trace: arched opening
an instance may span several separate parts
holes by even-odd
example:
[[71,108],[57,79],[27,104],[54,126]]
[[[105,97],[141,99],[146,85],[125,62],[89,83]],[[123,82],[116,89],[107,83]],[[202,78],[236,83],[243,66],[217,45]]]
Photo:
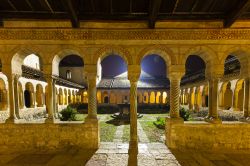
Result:
[[233,93],[231,89],[231,82],[226,82],[222,84],[219,96],[219,106],[223,109],[228,110],[233,107],[232,106]]
[[44,103],[44,99],[43,88],[41,84],[37,84],[36,89],[36,97],[37,107],[43,107]]
[[69,88],[68,93],[68,104],[72,104],[72,103],[71,90]]
[[34,94],[34,88],[32,83],[28,82],[27,84],[26,82],[24,94],[25,98],[25,106],[28,108],[33,108],[35,107]]
[[181,82],[182,85],[189,83],[192,83],[196,81],[200,81],[205,79],[205,74],[206,64],[202,58],[196,55],[189,55],[186,61],[185,66],[185,74],[182,79]]
[[167,103],[167,93],[165,92],[163,92],[162,97],[162,102],[163,104]]
[[236,56],[232,55],[228,55],[225,61],[224,66],[224,75],[235,74],[240,73],[241,66],[240,62]]
[[[168,112],[168,109],[166,108],[163,109],[163,105],[167,103],[166,99],[167,95],[164,96],[162,92],[169,88],[169,81],[166,74],[167,72],[167,66],[165,61],[162,55],[151,53],[153,54],[149,54],[145,55],[141,61],[141,71],[140,78],[138,82],[138,89],[142,89],[147,91],[147,93],[143,95],[146,96],[144,100],[144,105],[140,111],[143,112],[151,113],[160,112],[164,113]],[[151,105],[150,107],[148,104],[149,102]]]
[[67,99],[68,101],[68,98],[67,89],[65,87],[64,92],[64,105],[67,105],[68,103]]
[[[187,59],[186,58],[185,69],[185,74],[182,78],[181,80],[181,84],[182,86],[186,84],[193,83],[200,81],[205,80],[205,76],[206,64],[205,62],[200,56],[196,55],[189,55]],[[192,87],[189,92],[190,96],[189,101],[189,109],[195,109],[197,112],[199,108],[201,103],[199,102],[201,101],[200,96],[201,96],[200,92],[196,91],[197,88],[193,89]],[[198,99],[199,101],[196,100]]]
[[38,70],[41,70],[42,67],[40,61],[40,57],[35,54],[32,54],[28,55],[24,58],[23,63],[24,66],[30,68]]
[[234,110],[237,111],[243,111],[244,94],[244,81],[245,80],[241,79],[237,81],[234,93]]
[[203,87],[202,98],[202,106],[204,107],[208,107],[208,86],[207,85]]
[[105,91],[102,93],[103,99],[103,103],[108,104],[109,102],[109,96],[107,91]]
[[150,104],[155,104],[155,92],[151,92],[150,95]]

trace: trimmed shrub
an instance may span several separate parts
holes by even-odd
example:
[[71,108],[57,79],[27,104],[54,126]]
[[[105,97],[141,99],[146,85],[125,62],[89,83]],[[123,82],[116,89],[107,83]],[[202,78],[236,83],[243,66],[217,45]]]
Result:
[[69,106],[68,106],[60,112],[60,120],[65,121],[75,121],[76,119],[77,110]]
[[157,117],[157,120],[153,122],[156,127],[160,129],[165,129],[165,118],[161,117]]
[[183,121],[188,121],[190,115],[189,111],[185,110],[186,109],[182,107],[181,109],[180,107],[180,117],[181,117],[185,120]]

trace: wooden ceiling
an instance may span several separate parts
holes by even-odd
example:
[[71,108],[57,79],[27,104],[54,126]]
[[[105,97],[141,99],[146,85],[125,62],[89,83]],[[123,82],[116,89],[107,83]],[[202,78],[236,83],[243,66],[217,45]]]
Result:
[[108,20],[112,21],[115,20],[124,21],[139,20],[148,21],[148,28],[154,28],[156,20],[187,20],[191,21],[196,20],[220,20],[224,22],[224,28],[230,27],[237,19],[250,19],[250,0],[0,0],[0,18],[2,21],[6,19],[18,19],[22,20],[33,19],[53,19],[57,20],[60,19],[64,20],[67,19],[71,20],[72,26],[73,28],[77,28],[80,26],[79,22],[89,20]]

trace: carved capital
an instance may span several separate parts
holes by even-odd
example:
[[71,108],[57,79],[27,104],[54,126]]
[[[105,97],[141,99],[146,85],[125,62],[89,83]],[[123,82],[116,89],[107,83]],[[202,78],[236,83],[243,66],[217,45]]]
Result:
[[84,68],[84,72],[86,75],[88,79],[92,79],[96,78],[97,74],[97,65],[85,65]]
[[128,65],[128,80],[130,80],[130,82],[137,82],[140,76],[141,70],[141,69],[140,65]]
[[171,82],[171,80],[180,80],[182,80],[180,79],[184,76],[184,72],[170,72],[168,76]]

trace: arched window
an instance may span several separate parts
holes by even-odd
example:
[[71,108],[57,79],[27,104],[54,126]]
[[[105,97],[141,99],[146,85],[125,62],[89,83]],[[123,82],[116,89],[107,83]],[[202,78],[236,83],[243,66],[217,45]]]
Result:
[[71,72],[72,71],[68,70],[66,72],[66,79],[71,79]]

